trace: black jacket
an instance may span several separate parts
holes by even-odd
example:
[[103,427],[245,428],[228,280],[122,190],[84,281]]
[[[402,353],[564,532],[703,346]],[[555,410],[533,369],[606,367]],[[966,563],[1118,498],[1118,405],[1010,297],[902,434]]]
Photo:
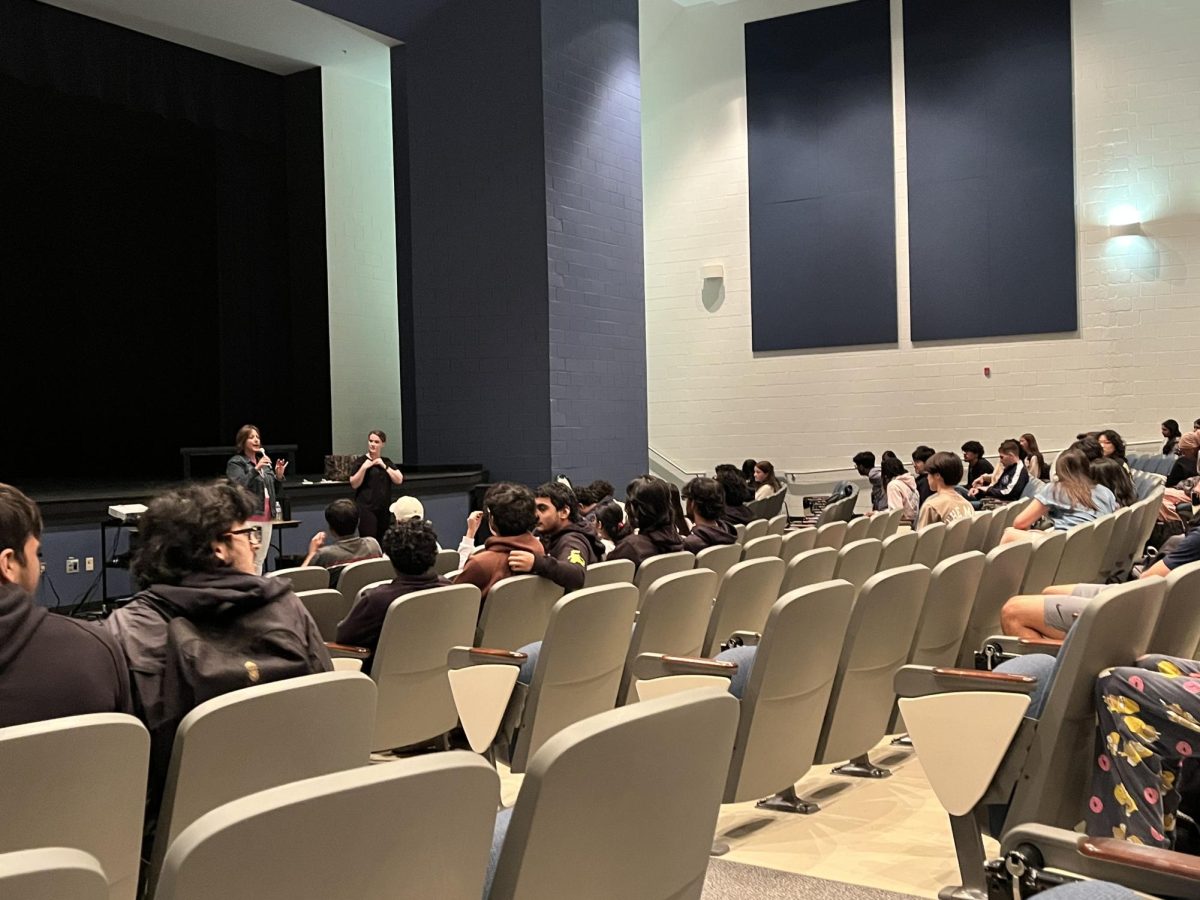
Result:
[[345,619],[338,625],[336,635],[337,642],[366,648],[371,651],[372,656],[363,662],[362,672],[369,674],[375,651],[387,611],[393,601],[409,593],[450,585],[449,581],[433,573],[427,573],[420,575],[399,574],[390,582],[380,586],[365,594]]
[[545,548],[545,555],[535,557],[532,573],[549,579],[569,593],[583,587],[587,566],[604,558],[604,546],[593,530],[582,524],[568,523],[552,535],[539,535]]
[[742,505],[732,506],[726,505],[722,521],[726,522],[731,525],[743,524],[747,524],[754,519],[754,514],[746,505]]
[[688,536],[683,539],[683,549],[696,553],[711,546],[727,545],[735,543],[737,538],[736,530],[726,522],[718,521],[714,526],[700,524],[693,526]]
[[32,597],[17,584],[0,584],[0,728],[66,716],[105,712],[133,713],[128,672],[124,659],[112,638],[99,626],[54,614],[35,604]]
[[639,566],[645,559],[654,556],[683,550],[683,540],[676,529],[672,526],[641,533],[631,534],[621,540],[607,556],[607,560],[629,559]]

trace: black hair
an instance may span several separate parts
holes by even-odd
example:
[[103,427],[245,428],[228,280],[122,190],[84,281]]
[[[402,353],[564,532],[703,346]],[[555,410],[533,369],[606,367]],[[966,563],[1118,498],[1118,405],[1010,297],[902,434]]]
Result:
[[632,533],[632,527],[625,522],[625,513],[621,506],[614,500],[606,500],[598,505],[594,511],[596,519],[610,539],[615,543]]
[[1075,450],[1080,452],[1087,457],[1088,461],[1093,461],[1103,456],[1103,451],[1097,439],[1086,435],[1079,439],[1067,448],[1069,450]]
[[897,455],[889,449],[884,451],[883,452],[880,458],[880,461],[884,460],[889,458],[898,459]]
[[666,528],[673,524],[669,487],[663,480],[647,474],[633,480],[627,487],[626,513],[631,525],[643,532]]
[[1116,459],[1111,457],[1102,457],[1090,462],[1090,475],[1095,482],[1110,488],[1117,500],[1119,505],[1123,507],[1133,505],[1137,500],[1136,492],[1131,478],[1124,465]]
[[569,510],[569,522],[578,523],[581,519],[579,511],[580,502],[572,488],[558,481],[552,481],[540,485],[534,493],[535,497],[544,497],[550,500],[556,510],[560,511],[565,508]]
[[725,498],[725,505],[733,507],[743,505],[752,495],[747,484],[738,471],[731,471],[726,470],[717,472],[715,480],[719,483],[723,490]]
[[493,485],[488,491],[484,500],[484,510],[489,519],[489,528],[498,536],[513,536],[530,532],[537,522],[534,493],[523,485],[505,482]]
[[979,441],[973,440],[969,440],[962,445],[961,450],[964,454],[969,452],[974,454],[979,457],[984,457],[984,450],[983,446]]
[[30,563],[24,557],[24,547],[30,537],[41,538],[43,523],[39,508],[28,496],[15,487],[0,483],[0,551],[12,549],[16,558],[23,566]]
[[435,564],[438,552],[438,542],[436,533],[431,522],[415,517],[391,524],[380,540],[381,546],[397,573],[407,575],[420,575],[429,571]]
[[673,483],[668,483],[670,494],[672,521],[675,526],[677,531],[683,536],[689,535],[691,530],[681,502],[681,493],[679,487]]
[[346,537],[352,534],[357,530],[360,520],[360,514],[357,506],[353,501],[346,499],[339,499],[329,504],[326,508],[324,514],[327,523],[331,531],[339,537]]
[[724,494],[721,486],[715,479],[704,477],[697,477],[690,480],[685,486],[682,493],[683,497],[692,503],[698,515],[709,521],[717,521],[723,516],[725,507]]
[[751,458],[748,458],[743,461],[741,468],[741,472],[744,479],[748,481],[753,480],[754,470],[757,461]]
[[594,506],[601,498],[595,493],[590,485],[586,485],[574,490],[576,499],[580,507],[585,506]]
[[1181,437],[1181,433],[1179,425],[1177,421],[1173,419],[1168,419],[1161,422],[1161,427],[1168,430],[1168,436],[1171,438],[1177,438]]
[[918,445],[914,450],[912,454],[912,460],[915,462],[925,462],[934,455],[936,451],[931,447],[924,445]]
[[946,486],[955,486],[962,480],[964,472],[963,462],[954,452],[941,451],[936,453],[925,462],[925,472],[929,475],[935,474],[941,477]]
[[243,488],[227,481],[213,483],[193,484],[160,495],[151,501],[138,523],[140,543],[132,562],[133,576],[139,585],[179,584],[186,575],[222,570],[227,565],[213,550],[213,543],[229,540],[228,532],[235,525],[246,520],[257,510],[262,509],[261,498],[256,498]]
[[599,502],[607,498],[612,498],[615,494],[615,489],[612,484],[604,480],[595,480],[586,487],[591,491],[595,498],[594,502]]
[[1019,441],[1011,438],[1002,441],[999,446],[998,451],[1001,454],[1010,453],[1018,456],[1019,459],[1023,458],[1023,450]]
[[894,478],[904,474],[906,470],[902,462],[897,458],[893,456],[883,460],[881,468],[881,479],[884,486]]
[[1120,434],[1114,430],[1107,429],[1099,432],[1099,435],[1105,437],[1108,441],[1114,445],[1114,450],[1113,457],[1117,459],[1124,460],[1126,455],[1126,446]]
[[852,462],[857,469],[862,469],[869,470],[875,466],[876,458],[874,453],[870,451],[861,451],[852,458]]

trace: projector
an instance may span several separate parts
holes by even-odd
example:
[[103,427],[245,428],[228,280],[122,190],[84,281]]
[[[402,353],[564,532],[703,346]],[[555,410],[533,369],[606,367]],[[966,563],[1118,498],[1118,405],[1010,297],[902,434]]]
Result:
[[133,521],[137,520],[148,508],[142,504],[124,504],[122,505],[113,505],[108,508],[108,512],[109,516],[122,522]]

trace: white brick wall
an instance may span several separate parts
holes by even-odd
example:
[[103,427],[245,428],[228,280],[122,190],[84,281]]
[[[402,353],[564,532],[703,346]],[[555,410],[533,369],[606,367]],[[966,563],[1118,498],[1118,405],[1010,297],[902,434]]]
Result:
[[[907,231],[902,86],[897,84],[898,294],[901,340],[897,348],[867,351],[751,353],[743,24],[829,4],[823,0],[755,0],[681,8],[674,0],[641,0],[649,445],[689,471],[757,455],[790,472],[842,467],[858,449],[893,449],[904,458],[918,442],[956,449],[966,438],[980,439],[990,451],[1004,437],[1031,430],[1045,448],[1061,448],[1084,428],[1114,426],[1129,440],[1157,439],[1159,421],[1173,416],[1186,428],[1200,413],[1200,389],[1188,368],[1200,329],[1200,59],[1200,3],[1195,0],[1074,0],[1073,9],[1076,175],[1081,331],[1072,339],[1036,337],[914,347],[908,337]],[[727,290],[722,306],[710,313],[701,303],[700,265],[723,263]],[[1147,238],[1106,236],[1109,217],[1123,203],[1138,209]],[[899,62],[899,0],[892,0],[895,62]]]
[[333,423],[332,447],[335,453],[365,452],[367,431],[381,427],[390,438],[385,452],[393,459],[402,459],[395,228],[390,89],[327,66],[322,69],[323,116],[329,304],[331,392]]

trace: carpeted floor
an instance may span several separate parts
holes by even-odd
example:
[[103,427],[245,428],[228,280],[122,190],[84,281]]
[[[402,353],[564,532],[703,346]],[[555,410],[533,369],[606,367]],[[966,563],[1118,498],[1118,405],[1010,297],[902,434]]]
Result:
[[907,900],[913,896],[867,887],[717,859],[711,859],[709,864],[702,900],[773,900],[777,898],[801,898],[805,900],[816,898],[829,898],[833,900]]

